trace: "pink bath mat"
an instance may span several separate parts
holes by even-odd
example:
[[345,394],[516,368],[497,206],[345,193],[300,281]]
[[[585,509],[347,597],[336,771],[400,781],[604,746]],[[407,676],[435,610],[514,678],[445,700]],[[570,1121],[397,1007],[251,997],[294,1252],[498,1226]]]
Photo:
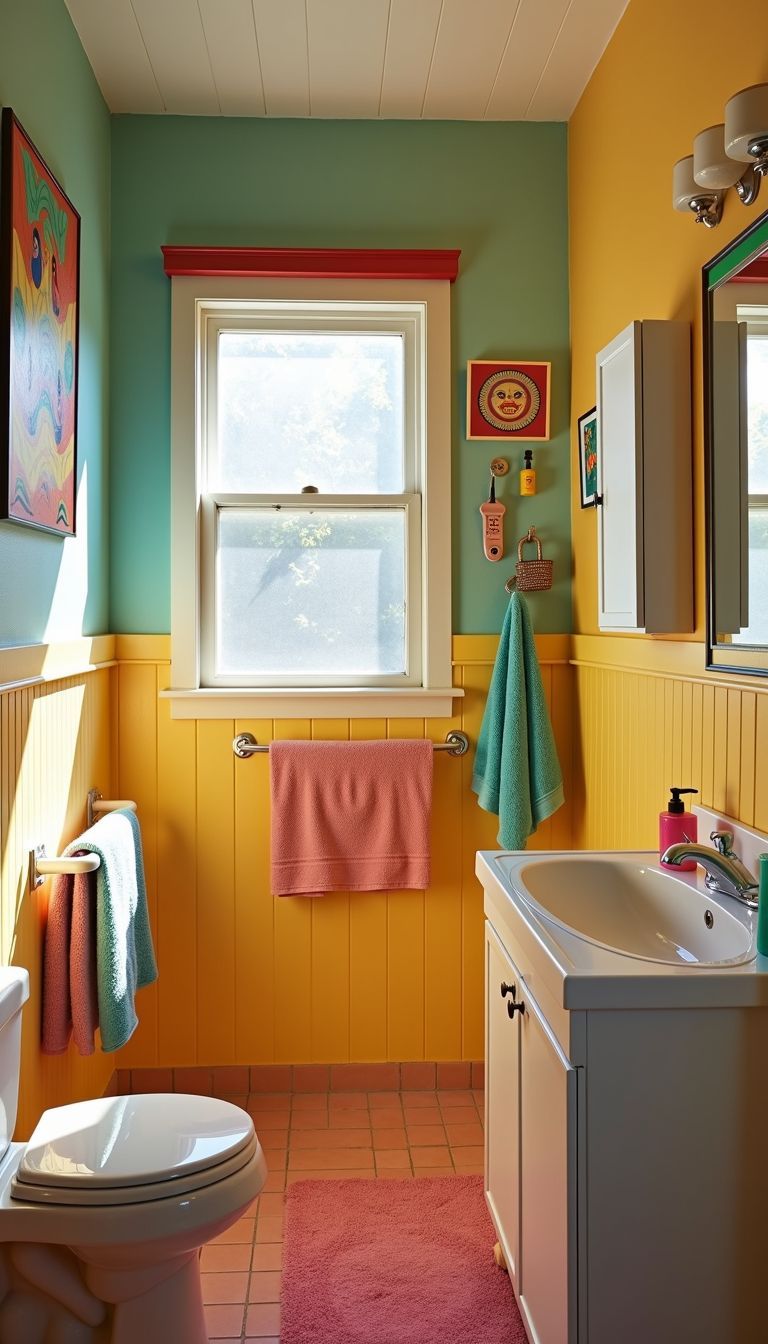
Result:
[[525,1344],[526,1337],[507,1274],[495,1266],[492,1252],[496,1238],[484,1202],[481,1176],[433,1179],[308,1181],[290,1186],[286,1198],[280,1344]]

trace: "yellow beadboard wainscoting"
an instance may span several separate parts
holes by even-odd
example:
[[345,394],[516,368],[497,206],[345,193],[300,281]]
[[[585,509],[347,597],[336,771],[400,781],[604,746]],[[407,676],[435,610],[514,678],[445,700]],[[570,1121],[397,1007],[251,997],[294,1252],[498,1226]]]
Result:
[[620,637],[577,635],[572,637],[576,714],[574,726],[574,840],[577,848],[655,848],[658,843],[658,813],[665,808],[670,785],[697,787],[702,804],[768,832],[768,772],[758,766],[768,759],[768,684],[761,678],[723,677],[705,672],[702,644]]
[[2,962],[19,964],[29,969],[31,996],[23,1015],[21,1086],[17,1137],[27,1137],[43,1108],[102,1093],[115,1067],[116,1057],[98,1052],[85,1060],[71,1050],[54,1058],[40,1053],[42,941],[50,882],[31,890],[29,879],[29,851],[42,842],[51,855],[84,827],[87,791],[96,786],[108,797],[113,785],[112,720],[113,638],[75,640],[69,645],[44,646],[0,651],[0,955]]
[[[269,758],[235,759],[231,745],[236,732],[251,731],[263,744],[275,738],[367,738],[427,736],[440,742],[451,728],[462,728],[476,743],[497,644],[495,636],[457,636],[454,640],[454,681],[466,691],[452,720],[171,720],[169,703],[157,694],[169,685],[169,639],[156,636],[117,636],[117,716],[118,791],[138,801],[160,974],[157,985],[140,992],[140,1027],[120,1056],[121,1067],[211,1064],[479,1059],[483,1053],[482,893],[473,872],[476,849],[496,847],[497,819],[481,811],[470,789],[473,749],[464,760],[435,754],[432,885],[427,892],[337,894],[315,899],[272,898],[269,881]],[[537,644],[570,799],[572,700],[568,636],[542,636]],[[535,848],[566,846],[571,843],[570,800],[536,835]]]

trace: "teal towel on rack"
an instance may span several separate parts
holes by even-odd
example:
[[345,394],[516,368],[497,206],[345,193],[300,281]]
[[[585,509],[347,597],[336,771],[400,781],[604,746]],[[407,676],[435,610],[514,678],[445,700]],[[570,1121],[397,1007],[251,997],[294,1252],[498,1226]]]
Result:
[[96,873],[96,930],[99,1025],[102,1049],[106,1052],[116,1050],[126,1043],[138,1024],[134,1003],[135,990],[151,983],[158,977],[148,913],[140,829],[138,819],[132,811],[121,809],[107,814],[67,847],[66,855],[90,852],[99,855],[100,865]]
[[472,787],[482,808],[499,816],[498,842],[506,849],[521,850],[540,823],[562,805],[564,798],[562,775],[545,698],[529,611],[524,598],[514,591],[506,613],[476,751]]

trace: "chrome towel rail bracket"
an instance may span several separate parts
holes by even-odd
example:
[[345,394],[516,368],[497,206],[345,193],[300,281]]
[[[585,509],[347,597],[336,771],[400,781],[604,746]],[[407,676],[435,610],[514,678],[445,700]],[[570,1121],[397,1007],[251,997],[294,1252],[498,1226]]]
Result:
[[[233,753],[240,759],[246,759],[255,754],[269,752],[269,744],[259,744],[256,738],[250,732],[244,732],[235,737],[233,741]],[[469,738],[464,732],[456,730],[448,733],[444,742],[437,742],[432,744],[435,751],[445,751],[450,755],[458,757],[465,755],[469,749]]]
[[[71,855],[47,856],[45,847],[42,843],[29,852],[31,889],[39,887],[49,876],[57,874],[77,874],[95,871],[100,865],[99,855],[92,853],[87,853]],[[137,811],[137,805],[133,800],[123,799],[105,800],[98,789],[91,789],[88,794],[86,807],[88,828],[92,827],[99,817],[111,811],[124,810]]]

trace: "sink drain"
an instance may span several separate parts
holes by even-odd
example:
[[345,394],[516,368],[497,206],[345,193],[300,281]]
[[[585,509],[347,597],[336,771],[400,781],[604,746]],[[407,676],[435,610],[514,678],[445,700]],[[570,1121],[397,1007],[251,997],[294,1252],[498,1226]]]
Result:
[[708,909],[705,913],[704,917],[704,921],[707,928],[710,929],[714,926],[714,917],[712,911]]

